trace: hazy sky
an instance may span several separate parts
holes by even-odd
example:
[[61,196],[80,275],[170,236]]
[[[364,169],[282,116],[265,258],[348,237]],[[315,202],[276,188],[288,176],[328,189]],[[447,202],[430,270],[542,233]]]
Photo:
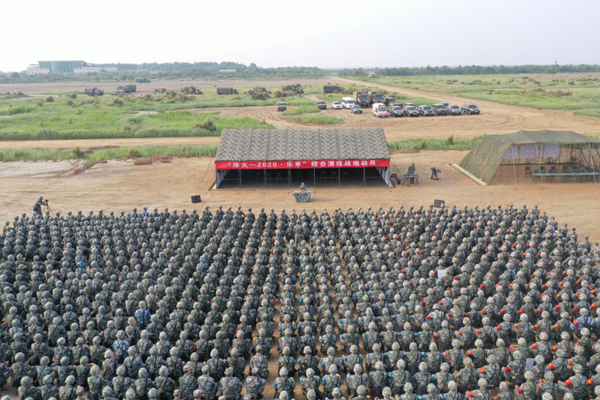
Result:
[[64,0],[7,1],[2,6],[0,71],[22,71],[30,64],[42,60],[81,59],[91,63],[116,62],[156,62],[233,61],[262,66],[375,67],[402,66],[552,64],[600,64],[600,0],[594,0],[334,0],[277,0],[173,0],[169,1],[107,0],[98,1]]

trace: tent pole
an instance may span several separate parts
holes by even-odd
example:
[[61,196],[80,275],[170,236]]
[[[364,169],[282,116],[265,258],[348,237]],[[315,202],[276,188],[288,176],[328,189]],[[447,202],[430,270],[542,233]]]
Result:
[[[597,182],[595,172],[596,167],[595,164],[595,159],[594,162],[594,166],[592,174],[594,181],[595,185],[597,185]],[[588,143],[588,146],[589,154],[593,161],[593,157],[591,157],[592,152],[591,149],[591,144]]]
[[338,168],[338,186],[341,187],[341,168]]
[[517,186],[517,180],[516,163],[516,158],[513,158],[513,168],[514,174],[515,186]]
[[314,186],[316,189],[316,168],[313,168],[313,174]]

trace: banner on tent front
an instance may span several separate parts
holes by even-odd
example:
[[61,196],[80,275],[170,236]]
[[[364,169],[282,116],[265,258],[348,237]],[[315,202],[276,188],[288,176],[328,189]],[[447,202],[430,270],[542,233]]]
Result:
[[364,160],[348,159],[342,160],[300,160],[278,161],[215,161],[216,170],[245,169],[299,169],[322,168],[359,168],[382,167],[390,167],[390,159],[368,159]]

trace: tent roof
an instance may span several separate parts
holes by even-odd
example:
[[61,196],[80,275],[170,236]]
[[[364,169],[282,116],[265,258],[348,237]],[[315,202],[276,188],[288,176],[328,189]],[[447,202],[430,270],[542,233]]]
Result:
[[477,146],[466,155],[461,162],[460,166],[485,182],[489,183],[501,162],[507,150],[513,146],[542,144],[540,145],[553,145],[572,146],[591,145],[595,147],[600,146],[600,139],[590,136],[583,135],[570,131],[554,131],[547,130],[543,131],[519,131],[511,134],[501,135],[486,135]]
[[233,129],[223,130],[215,161],[269,161],[292,160],[356,160],[389,159],[390,157],[384,132],[382,128],[365,128],[355,129],[346,128],[342,129]]
[[557,131],[545,130],[543,131],[519,131],[511,134],[501,135],[486,135],[483,140],[494,140],[500,143],[508,143],[516,145],[533,144],[600,144],[600,139],[590,136],[583,135],[570,131]]

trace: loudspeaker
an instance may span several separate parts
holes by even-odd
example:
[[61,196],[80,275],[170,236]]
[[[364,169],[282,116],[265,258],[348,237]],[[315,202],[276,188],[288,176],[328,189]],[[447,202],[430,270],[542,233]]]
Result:
[[442,208],[445,207],[445,202],[444,200],[440,200],[436,199],[435,201],[434,199],[434,207],[438,208]]
[[195,196],[191,196],[191,202],[194,203],[201,203],[201,196],[199,195],[193,195]]

